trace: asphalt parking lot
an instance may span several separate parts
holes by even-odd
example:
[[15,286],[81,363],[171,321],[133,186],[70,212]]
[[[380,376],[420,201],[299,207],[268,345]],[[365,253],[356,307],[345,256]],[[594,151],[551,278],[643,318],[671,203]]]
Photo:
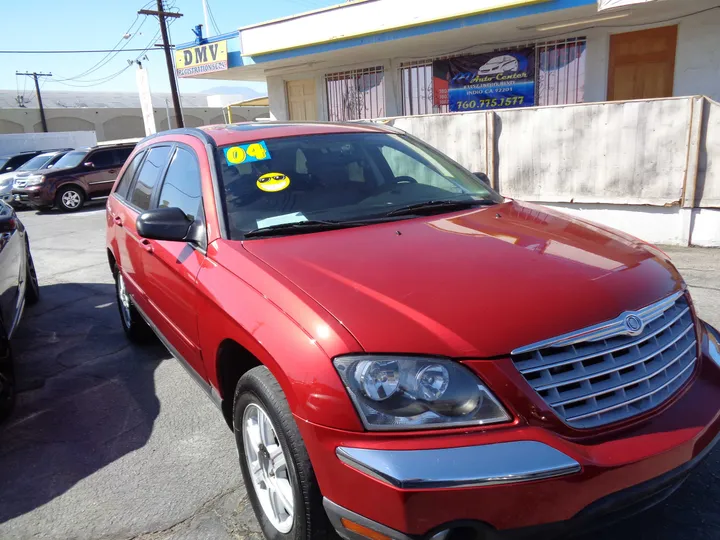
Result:
[[[112,278],[107,265],[104,243],[104,206],[95,206],[74,215],[25,211],[20,214],[29,231],[41,288],[41,303],[28,309],[13,344],[18,372],[20,394],[16,412],[0,429],[0,539],[52,538],[57,539],[258,539],[262,537],[246,498],[232,436],[217,409],[162,346],[137,347],[127,343],[119,323]],[[649,512],[585,538],[676,540],[720,538],[720,451],[718,447],[669,500]],[[720,327],[720,250],[667,249],[690,285],[700,315]]]

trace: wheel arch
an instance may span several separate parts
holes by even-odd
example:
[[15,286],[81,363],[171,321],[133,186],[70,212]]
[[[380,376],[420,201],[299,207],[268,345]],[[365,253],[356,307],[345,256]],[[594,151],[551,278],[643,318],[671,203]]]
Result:
[[219,345],[216,355],[216,370],[221,402],[221,409],[227,423],[232,429],[233,421],[233,400],[236,387],[239,380],[244,374],[255,367],[264,365],[258,358],[234,339],[227,338]]

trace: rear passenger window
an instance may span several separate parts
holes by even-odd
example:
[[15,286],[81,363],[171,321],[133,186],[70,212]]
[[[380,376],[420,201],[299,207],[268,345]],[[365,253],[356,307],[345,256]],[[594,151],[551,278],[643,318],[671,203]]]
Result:
[[153,189],[157,183],[160,175],[169,157],[171,147],[167,146],[151,148],[147,156],[142,165],[138,174],[132,193],[129,198],[130,202],[141,210],[145,210],[149,209]]
[[93,153],[86,159],[93,164],[97,169],[102,169],[112,167],[114,164],[113,150],[101,150]]
[[123,174],[118,184],[115,194],[123,198],[127,198],[127,192],[130,185],[145,152],[139,152],[133,159]]
[[200,169],[195,155],[191,152],[179,147],[172,159],[167,171],[158,202],[158,207],[176,207],[182,209],[190,221],[195,221],[200,209],[201,199],[201,190]]
[[128,148],[124,148],[116,149],[114,153],[114,164],[120,167],[123,166],[125,162],[132,152],[134,148],[130,147]]

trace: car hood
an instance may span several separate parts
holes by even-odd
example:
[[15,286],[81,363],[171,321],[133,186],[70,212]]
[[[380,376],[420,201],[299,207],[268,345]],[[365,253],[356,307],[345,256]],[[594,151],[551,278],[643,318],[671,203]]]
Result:
[[617,317],[623,311],[639,309],[685,286],[672,265],[657,251],[630,237],[538,206],[512,201],[495,206],[463,212],[319,233],[244,241],[243,247],[295,283],[339,320],[367,352],[434,354],[455,357],[486,358],[505,356],[516,348]]
[[9,179],[15,178],[16,174],[15,172],[7,172],[9,173],[4,173],[0,174],[0,183]]

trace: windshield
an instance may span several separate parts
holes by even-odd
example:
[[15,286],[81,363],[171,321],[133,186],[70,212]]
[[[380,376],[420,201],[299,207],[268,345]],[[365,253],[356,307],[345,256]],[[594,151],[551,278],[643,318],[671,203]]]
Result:
[[40,169],[46,165],[53,157],[56,154],[41,154],[31,159],[16,170],[19,171],[28,171]]
[[8,157],[0,157],[0,171],[5,168],[6,164],[9,162],[10,158]]
[[74,167],[80,164],[88,153],[87,151],[73,151],[68,153],[58,160],[52,169],[58,169],[63,168]]
[[408,136],[383,133],[349,133],[280,138],[223,147],[218,150],[221,166],[225,200],[232,238],[239,239],[249,232],[261,228],[313,221],[347,222],[378,219],[406,219],[412,212],[402,212],[397,209],[420,203],[446,201],[501,202],[502,198],[474,176],[432,148]]

